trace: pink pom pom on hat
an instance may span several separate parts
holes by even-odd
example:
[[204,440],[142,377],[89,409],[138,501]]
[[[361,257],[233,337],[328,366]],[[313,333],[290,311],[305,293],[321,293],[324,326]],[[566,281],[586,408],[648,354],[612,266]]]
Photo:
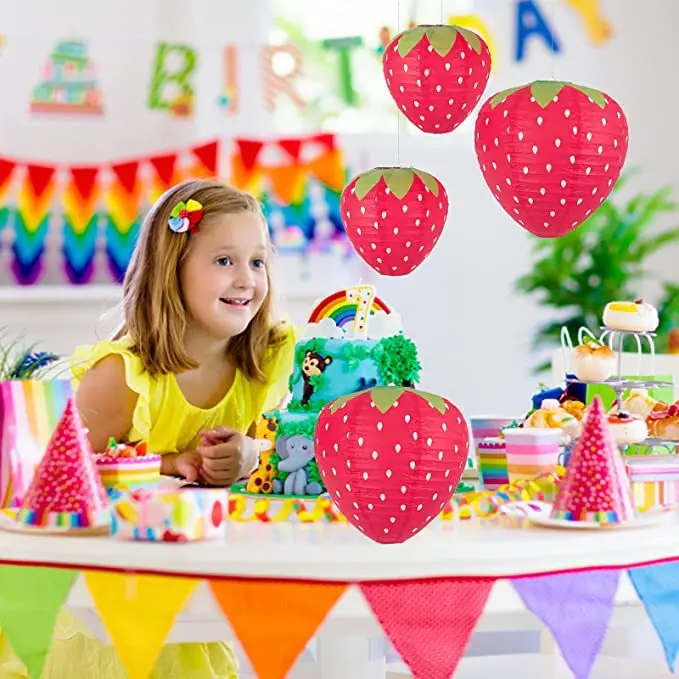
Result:
[[624,468],[623,462],[608,425],[602,401],[596,396],[591,405],[584,424],[583,433],[575,445],[562,482],[559,486],[551,514],[551,519],[602,524],[618,524],[635,518],[634,509],[629,480]]
[[34,527],[64,530],[90,529],[110,525],[111,511],[108,497],[96,468],[88,438],[73,399],[70,398],[29,488],[16,518],[18,523]]

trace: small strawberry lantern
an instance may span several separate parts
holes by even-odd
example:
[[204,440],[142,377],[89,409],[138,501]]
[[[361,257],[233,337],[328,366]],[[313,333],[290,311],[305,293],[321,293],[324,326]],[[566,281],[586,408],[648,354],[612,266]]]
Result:
[[608,95],[590,88],[559,81],[537,81],[501,92],[488,99],[480,110],[476,123],[475,146],[478,160],[487,185],[504,210],[520,225],[532,234],[545,238],[561,237],[576,228],[593,213],[610,194],[625,162],[628,146],[628,130],[627,121],[621,107]]
[[400,276],[408,274],[418,267],[430,253],[441,235],[447,217],[448,207],[448,197],[443,185],[432,175],[414,168],[380,167],[358,175],[345,187],[340,200],[341,215],[348,236],[359,255],[378,273],[390,276]]
[[378,387],[343,397],[326,406],[320,414],[315,433],[315,445],[317,464],[330,495],[349,522],[374,541],[382,543],[398,543],[406,541],[424,528],[437,516],[454,493],[464,470],[469,443],[468,426],[458,408],[442,397],[402,387]]
[[467,118],[479,101],[487,85],[491,69],[491,58],[488,46],[478,34],[466,28],[450,25],[419,26],[398,34],[387,47],[383,55],[383,70],[388,89],[399,108],[412,123],[425,132],[439,134],[451,132]]

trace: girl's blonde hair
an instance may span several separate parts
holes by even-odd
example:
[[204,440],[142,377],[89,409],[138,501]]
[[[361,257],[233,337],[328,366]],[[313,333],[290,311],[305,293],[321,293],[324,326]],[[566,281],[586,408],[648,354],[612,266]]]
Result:
[[[259,203],[252,195],[213,180],[188,180],[173,187],[164,193],[150,209],[142,225],[138,241],[125,275],[123,286],[123,323],[115,333],[114,340],[127,336],[131,339],[131,349],[141,360],[146,371],[152,375],[184,372],[198,367],[184,350],[184,336],[187,325],[187,316],[179,279],[180,268],[188,253],[191,240],[190,232],[176,233],[169,228],[168,222],[172,209],[178,202],[193,199],[201,203],[205,214],[199,225],[199,229],[209,228],[211,219],[217,215],[248,212],[261,217],[269,251],[271,246],[266,222]],[[266,350],[284,339],[282,324],[273,323],[271,279],[267,268],[269,291],[260,308],[244,332],[230,339],[226,348],[238,368],[249,378],[264,381],[266,376],[262,368]]]

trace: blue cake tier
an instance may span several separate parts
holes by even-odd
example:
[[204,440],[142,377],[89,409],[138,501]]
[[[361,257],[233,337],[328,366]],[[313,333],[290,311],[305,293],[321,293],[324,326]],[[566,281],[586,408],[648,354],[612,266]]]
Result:
[[409,339],[400,334],[377,340],[315,338],[299,342],[296,347],[295,363],[290,382],[291,401],[288,407],[289,411],[306,411],[317,412],[330,402],[342,396],[377,386],[413,386],[418,382],[421,368],[415,344]]

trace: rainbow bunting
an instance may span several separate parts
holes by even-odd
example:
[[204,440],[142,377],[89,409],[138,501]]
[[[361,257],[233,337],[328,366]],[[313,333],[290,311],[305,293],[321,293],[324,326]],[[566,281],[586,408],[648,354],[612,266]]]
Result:
[[14,259],[12,267],[17,282],[21,284],[34,284],[39,278],[43,269],[43,256],[46,238],[49,230],[50,208],[55,188],[54,174],[56,168],[29,164],[26,167],[26,175],[19,193],[14,223],[15,237],[13,247]]
[[[10,217],[14,212],[12,208],[6,205],[6,197],[11,186],[14,172],[16,165],[14,162],[0,158],[0,235],[8,222]],[[2,240],[0,237],[0,250],[2,246]]]
[[136,160],[111,166],[114,176],[105,196],[107,209],[106,242],[107,253],[110,271],[115,281],[120,281],[124,275],[132,254],[139,233],[141,222],[141,206],[142,194],[144,186],[138,175],[140,161]]
[[209,179],[213,179],[218,176],[219,142],[216,140],[197,146],[191,149],[194,161],[190,169],[186,174],[186,178]]
[[70,178],[64,192],[62,201],[64,222],[63,227],[63,244],[64,266],[67,279],[72,283],[81,284],[90,282],[94,273],[94,261],[98,236],[98,227],[99,217],[97,210],[101,193],[101,186],[98,180],[99,168],[95,167],[70,168]]
[[148,193],[148,198],[150,203],[155,203],[162,194],[174,185],[181,181],[181,176],[177,168],[178,153],[169,153],[171,154],[162,155],[149,158],[149,163],[153,169],[153,171]]

